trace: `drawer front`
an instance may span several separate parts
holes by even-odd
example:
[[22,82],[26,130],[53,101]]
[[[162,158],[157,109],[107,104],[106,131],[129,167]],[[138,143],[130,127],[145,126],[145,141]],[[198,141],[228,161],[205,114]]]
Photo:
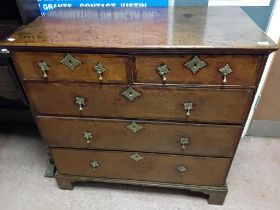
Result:
[[[173,83],[196,85],[227,85],[250,86],[254,86],[256,85],[262,61],[262,56],[242,55],[202,55],[197,57],[188,55],[186,56],[155,56],[136,56],[136,83],[161,83],[163,82],[172,84]],[[228,64],[230,67],[220,71],[219,70],[224,68]],[[166,72],[166,66],[169,72]],[[227,74],[226,78],[223,74]]]
[[[16,52],[13,56],[13,60],[22,79],[25,80],[60,81],[80,81],[91,82],[114,83],[127,83],[129,73],[128,64],[128,57],[120,55],[108,55],[86,54],[82,54],[72,53],[66,58],[67,53],[54,53],[40,52],[36,53],[22,52]],[[71,60],[70,68],[66,65]],[[75,59],[79,61],[72,60],[70,56]]]
[[60,174],[69,175],[87,176],[91,177],[125,179],[139,180],[174,183],[200,185],[220,186],[224,184],[226,175],[230,164],[230,159],[224,158],[208,158],[189,156],[167,155],[156,154],[148,153],[100,151],[88,150],[62,149],[50,149],[56,166]]
[[[31,103],[34,109],[38,113],[64,115],[110,117],[131,118],[175,120],[194,122],[244,123],[248,112],[253,94],[253,90],[233,90],[205,89],[165,88],[143,87],[137,86],[132,88],[140,94],[133,101],[129,101],[122,93],[127,93],[127,87],[114,85],[103,86],[84,84],[29,83],[25,85]],[[192,107],[188,106],[192,103]]]
[[37,117],[37,121],[42,135],[50,147],[56,147],[83,148],[92,149],[119,150],[133,151],[154,152],[176,154],[181,154],[205,156],[226,157],[232,157],[239,140],[242,128],[239,126],[223,126],[205,125],[178,123],[163,123],[139,121],[113,120],[88,119],[70,118],[61,118],[45,117]]

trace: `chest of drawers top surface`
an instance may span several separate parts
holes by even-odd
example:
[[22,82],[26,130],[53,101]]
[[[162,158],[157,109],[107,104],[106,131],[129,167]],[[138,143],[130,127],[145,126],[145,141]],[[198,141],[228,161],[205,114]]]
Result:
[[9,42],[5,42],[4,45],[14,47],[36,47],[83,48],[93,49],[104,48],[113,50],[118,49],[162,49],[177,50],[181,49],[204,50],[247,49],[251,49],[257,51],[271,51],[277,48],[275,44],[240,8],[234,7],[170,7],[168,8],[115,8],[111,9],[107,8],[85,8],[57,9],[38,19],[27,26],[26,25],[10,36],[16,40]]

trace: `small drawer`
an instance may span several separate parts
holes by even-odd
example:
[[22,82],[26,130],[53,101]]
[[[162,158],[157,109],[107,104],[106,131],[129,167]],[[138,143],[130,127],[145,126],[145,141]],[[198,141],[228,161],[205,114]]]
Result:
[[13,55],[13,60],[17,68],[17,70],[23,80],[56,81],[74,81],[106,83],[127,83],[129,75],[128,60],[128,56],[119,55],[91,54],[65,53],[58,53],[40,52],[36,53],[24,52],[15,52]]
[[222,85],[245,86],[256,86],[261,67],[262,60],[262,56],[256,55],[198,55],[194,56],[190,55],[172,56],[173,55],[163,56],[160,55],[156,56],[153,55],[149,56],[136,56],[136,73],[135,77],[136,83],[157,83],[195,85]]
[[168,155],[148,153],[100,151],[90,150],[62,149],[52,148],[51,153],[56,166],[61,175],[71,175],[104,178],[137,180],[148,181],[183,184],[198,185],[220,186],[224,184],[225,182],[226,175],[230,165],[231,159],[225,158],[211,158],[190,156]]
[[198,122],[233,123],[240,124],[245,122],[249,110],[253,95],[253,90],[241,89],[224,89],[186,88],[168,87],[156,88],[153,86],[137,86],[129,87],[118,85],[108,85],[57,83],[26,83],[25,88],[34,111],[40,114],[54,115],[62,115],[102,117],[133,118],[142,119],[175,120],[187,122]]
[[49,146],[54,147],[80,148],[95,149],[132,151],[153,152],[175,154],[192,155],[222,157],[232,157],[239,140],[242,128],[241,126],[206,125],[179,123],[171,123],[144,121],[113,120],[97,119],[71,118],[39,116],[37,122],[42,135]]

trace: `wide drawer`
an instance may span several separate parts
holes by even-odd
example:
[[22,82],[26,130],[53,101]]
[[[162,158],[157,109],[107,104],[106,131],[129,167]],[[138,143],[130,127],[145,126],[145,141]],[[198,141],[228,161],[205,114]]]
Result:
[[[86,54],[70,53],[66,59],[67,53],[58,53],[38,52],[34,53],[26,52],[15,52],[13,55],[13,60],[17,68],[17,70],[23,80],[31,80],[54,81],[80,81],[91,82],[114,83],[127,83],[129,73],[128,60],[128,56],[118,55],[92,54]],[[65,62],[70,62],[70,69]],[[77,62],[73,59],[79,60]]]
[[[176,83],[180,84],[199,85],[227,85],[250,86],[255,86],[261,69],[262,56],[256,55],[202,55],[196,56],[188,55],[174,56],[170,55],[166,56],[160,55],[157,56],[153,55],[148,56],[136,56],[136,76],[135,74],[136,83],[160,83],[164,82],[168,84]],[[227,65],[227,63],[229,68],[222,70]],[[225,82],[224,72],[227,74]]]
[[90,150],[60,149],[54,148],[51,151],[56,166],[60,174],[69,175],[85,176],[103,178],[127,179],[134,180],[139,180],[174,183],[200,185],[220,186],[224,184],[226,176],[230,163],[230,159],[224,158],[212,158],[188,156],[166,155],[147,153],[125,152],[100,151]]
[[98,119],[67,118],[38,116],[37,123],[43,137],[49,146],[54,147],[82,148],[93,149],[118,150],[152,152],[176,154],[183,154],[204,156],[227,157],[232,157],[238,143],[242,129],[241,126],[204,125],[180,123],[163,123],[143,121],[112,120]]
[[37,113],[63,115],[108,117],[129,118],[156,119],[165,120],[176,120],[194,122],[242,123],[244,123],[248,113],[253,94],[253,90],[247,90],[227,89],[223,90],[219,89],[209,89],[161,88],[136,86],[132,88],[138,92],[138,97],[131,101],[122,94],[129,95],[132,91],[135,96],[135,92],[125,86],[111,85],[106,86],[83,84],[63,84],[53,83],[49,84],[43,83],[28,83],[25,86],[27,92],[32,106]]

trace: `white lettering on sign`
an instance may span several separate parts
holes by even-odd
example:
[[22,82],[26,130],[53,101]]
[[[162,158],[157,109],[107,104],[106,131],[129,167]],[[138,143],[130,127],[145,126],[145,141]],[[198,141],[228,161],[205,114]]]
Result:
[[142,7],[147,7],[147,3],[120,3],[120,6],[123,7],[139,7],[144,8]]
[[78,19],[82,18],[85,19],[87,18],[93,20],[103,21],[112,20],[112,21],[117,20],[115,21],[122,20],[141,20],[139,19],[151,20],[157,17],[155,12],[153,11],[141,11],[141,12],[134,10],[127,10],[123,9],[125,10],[115,11],[111,12],[110,10],[106,11],[107,12],[95,10],[97,11],[83,10],[73,10],[75,11],[67,10],[62,10],[52,13],[47,14],[52,17],[58,17]]
[[43,9],[46,10],[51,10],[58,7],[72,7],[72,5],[70,4],[43,4]]
[[104,4],[98,3],[84,3],[86,4],[82,3],[81,2],[80,7],[116,7],[116,3],[108,3]]
[[208,6],[269,6],[271,0],[209,0]]

